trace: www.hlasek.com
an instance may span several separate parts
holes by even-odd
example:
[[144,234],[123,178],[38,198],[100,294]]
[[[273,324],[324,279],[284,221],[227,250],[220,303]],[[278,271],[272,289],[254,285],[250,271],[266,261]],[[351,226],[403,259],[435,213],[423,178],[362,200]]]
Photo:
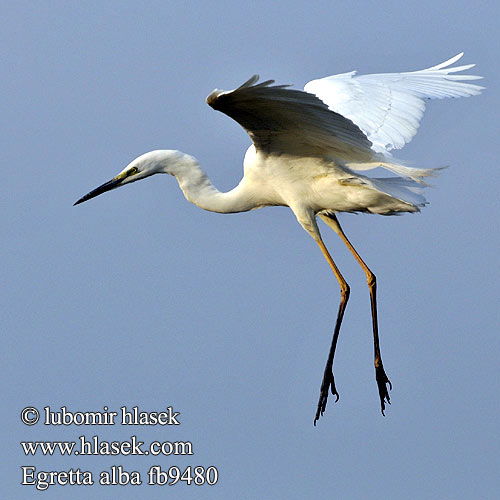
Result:
[[[194,455],[193,446],[190,441],[152,441],[147,445],[134,434],[129,439],[120,441],[102,440],[96,435],[90,437],[81,434],[76,441],[22,441],[20,444],[25,456],[101,456],[136,455],[152,457]],[[30,426],[36,425],[40,421],[49,426],[105,426],[114,425],[153,426],[180,425],[179,418],[180,412],[175,412],[171,406],[160,412],[149,412],[141,411],[136,406],[130,409],[124,406],[120,408],[120,412],[110,411],[106,405],[102,411],[70,411],[64,406],[55,412],[49,407],[44,407],[43,412],[34,407],[25,407],[21,413],[21,419],[24,424]],[[93,472],[72,467],[68,470],[58,471],[42,471],[31,465],[21,466],[22,476],[21,484],[34,486],[38,490],[45,490],[54,485],[92,485],[96,483],[103,485],[143,485],[143,478],[138,470],[126,471],[122,465],[114,465],[94,476]],[[187,466],[183,467],[171,466],[164,471],[159,465],[151,465],[147,471],[147,484],[160,486],[180,484],[195,485],[215,485],[218,480],[218,469],[214,466]]]
[[20,443],[26,456],[35,455],[39,452],[43,455],[47,456],[51,456],[55,454],[66,455],[135,455],[150,455],[155,456],[162,455],[166,456],[173,455],[194,455],[193,450],[192,443],[188,441],[165,441],[161,442],[157,441],[153,441],[149,446],[144,447],[144,442],[138,440],[136,436],[131,436],[130,440],[120,441],[101,441],[97,435],[89,439],[82,435],[79,437],[77,442],[71,441],[38,441],[34,442],[26,441]]

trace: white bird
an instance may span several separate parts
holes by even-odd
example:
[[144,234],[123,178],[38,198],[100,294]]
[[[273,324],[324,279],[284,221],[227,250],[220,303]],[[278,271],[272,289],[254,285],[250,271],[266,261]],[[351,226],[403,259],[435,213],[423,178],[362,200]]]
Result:
[[[273,79],[258,84],[257,74],[233,91],[214,90],[206,99],[211,107],[228,115],[245,128],[253,143],[247,150],[244,160],[244,175],[238,186],[228,192],[220,192],[211,182],[194,157],[175,150],[160,150],[149,152],[135,159],[113,179],[80,198],[75,205],[90,199],[104,192],[159,173],[170,174],[176,178],[187,200],[205,210],[222,213],[243,212],[267,206],[289,206],[300,224],[318,244],[340,285],[340,303],[332,341],[324,373],[314,424],[325,411],[329,390],[338,398],[333,372],[333,361],[340,328],[350,289],[323,242],[317,223],[317,216],[336,232],[347,246],[366,274],[370,294],[374,343],[374,363],[382,414],[390,400],[387,386],[392,387],[383,367],[379,343],[376,300],[376,278],[346,237],[336,216],[337,212],[365,212],[384,215],[416,212],[427,202],[421,193],[425,177],[433,174],[436,169],[412,168],[393,158],[389,151],[403,147],[416,133],[425,108],[424,100],[478,95],[483,87],[464,82],[482,77],[456,73],[470,69],[475,65],[451,66],[463,56],[463,52],[440,64],[420,71],[356,76],[355,71],[311,81],[305,87],[305,91],[293,90],[287,85],[274,85]],[[392,177],[372,178],[358,172],[377,168],[387,169],[398,175]]]

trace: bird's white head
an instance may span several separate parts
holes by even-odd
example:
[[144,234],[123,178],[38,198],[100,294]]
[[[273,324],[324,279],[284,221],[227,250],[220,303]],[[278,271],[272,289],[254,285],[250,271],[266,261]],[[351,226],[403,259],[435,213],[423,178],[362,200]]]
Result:
[[176,176],[189,165],[197,164],[194,158],[179,151],[173,150],[156,150],[144,154],[135,159],[118,174],[114,178],[93,190],[74,203],[76,205],[95,197],[105,192],[116,188],[145,178],[157,173],[165,173]]

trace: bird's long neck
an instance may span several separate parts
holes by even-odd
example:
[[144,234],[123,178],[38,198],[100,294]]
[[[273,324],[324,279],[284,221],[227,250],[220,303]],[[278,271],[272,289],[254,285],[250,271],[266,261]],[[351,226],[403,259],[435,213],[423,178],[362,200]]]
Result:
[[220,213],[229,213],[242,212],[250,210],[256,206],[248,192],[243,181],[231,191],[225,192],[219,191],[212,183],[195,158],[188,155],[183,155],[181,168],[170,169],[169,173],[175,176],[187,200],[205,210]]

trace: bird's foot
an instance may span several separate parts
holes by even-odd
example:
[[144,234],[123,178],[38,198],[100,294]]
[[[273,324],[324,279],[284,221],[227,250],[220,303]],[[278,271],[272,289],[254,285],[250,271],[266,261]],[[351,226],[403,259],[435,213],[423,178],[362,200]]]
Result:
[[325,370],[323,379],[320,391],[320,395],[319,399],[316,413],[314,421],[314,425],[324,413],[326,406],[330,387],[332,393],[336,398],[335,402],[337,402],[339,398],[339,395],[336,389],[335,385],[333,372],[332,368],[328,367]]
[[385,372],[381,360],[376,365],[376,378],[378,389],[381,405],[381,412],[385,417],[385,403],[390,404],[390,398],[387,385],[388,385],[390,390],[392,390],[392,385]]

